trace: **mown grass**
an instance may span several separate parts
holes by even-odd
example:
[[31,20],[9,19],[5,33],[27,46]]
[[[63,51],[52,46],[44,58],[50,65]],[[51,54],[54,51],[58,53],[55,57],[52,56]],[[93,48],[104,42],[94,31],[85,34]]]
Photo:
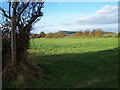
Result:
[[[31,48],[28,50],[30,53],[31,58],[35,61],[36,64],[45,70],[46,74],[47,74],[46,79],[40,80],[34,80],[31,85],[31,87],[42,88],[114,88],[118,87],[118,39],[116,38],[65,38],[49,39],[39,38],[41,39],[37,39],[31,40]],[[34,41],[34,45],[33,43]]]

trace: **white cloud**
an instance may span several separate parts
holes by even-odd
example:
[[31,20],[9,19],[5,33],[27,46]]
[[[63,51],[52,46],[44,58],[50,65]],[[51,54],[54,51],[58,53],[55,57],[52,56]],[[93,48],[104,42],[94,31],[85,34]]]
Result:
[[118,23],[118,6],[112,6],[106,5],[106,6],[96,12],[95,14],[83,17],[84,18],[79,18],[78,21],[78,23],[83,23],[96,24],[109,24]]
[[106,6],[96,12],[98,14],[103,14],[108,13],[106,14],[111,13],[116,13],[118,10],[118,6],[114,6],[106,5]]
[[50,15],[46,16],[41,19],[43,20],[35,24],[34,28],[34,32],[37,33],[41,32],[39,31],[44,31],[46,33],[52,32],[56,32],[60,30],[66,30],[71,31],[84,30],[89,29],[100,28],[106,31],[112,31],[117,32],[118,30],[118,6],[111,6],[107,5],[101,8],[101,9],[97,11],[93,14],[88,15],[86,14],[74,14],[58,13],[54,13]]

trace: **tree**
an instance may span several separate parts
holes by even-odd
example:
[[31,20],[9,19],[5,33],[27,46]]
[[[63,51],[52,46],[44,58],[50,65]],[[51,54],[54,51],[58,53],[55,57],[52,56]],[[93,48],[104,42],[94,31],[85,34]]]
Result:
[[[2,60],[5,58],[11,61],[11,63],[7,63],[6,67],[3,68],[2,77],[3,81],[3,85],[7,84],[13,82],[17,82],[15,81],[19,80],[19,76],[22,75],[22,80],[26,80],[24,79],[31,80],[33,76],[34,77],[40,77],[42,76],[42,72],[41,68],[36,66],[32,64],[28,62],[27,61],[27,49],[29,48],[30,32],[34,23],[35,23],[40,20],[43,15],[43,14],[41,11],[42,7],[43,9],[44,2],[29,2],[29,0],[28,0],[24,2],[9,2],[7,3],[8,7],[4,8],[5,7],[0,6],[0,17],[1,15],[3,16],[2,20],[2,36],[6,35],[8,32],[12,33],[10,35],[11,37],[9,41],[7,39],[4,41],[2,42],[5,44],[2,44],[2,51],[5,51],[7,54],[9,51],[10,50],[6,50],[5,47],[10,47],[10,43],[11,41],[11,47],[10,51],[13,53],[10,52],[10,58],[3,57],[2,56]],[[9,26],[9,28],[5,28],[7,27],[5,26]],[[13,0],[8,0],[11,1],[15,1]],[[4,26],[6,25],[4,24],[8,24],[8,25]],[[11,57],[12,55],[12,59],[10,59]],[[4,33],[6,34],[3,35],[3,33]],[[8,42],[10,42],[9,43],[5,43]],[[12,24],[10,25],[9,24]],[[3,37],[2,38],[3,40]]]
[[10,30],[11,32],[10,27],[11,29],[11,23],[9,21],[5,21],[2,26],[2,37],[4,38],[5,35],[10,35]]
[[93,29],[93,30],[90,34],[91,37],[102,37],[103,36],[103,32],[102,29]]
[[18,64],[23,61],[24,61],[26,56],[27,50],[29,46],[29,38],[30,32],[32,28],[32,25],[36,22],[42,18],[40,17],[44,15],[43,14],[41,11],[42,7],[43,9],[44,2],[8,2],[8,7],[7,12],[4,8],[0,7],[0,12],[1,10],[2,16],[3,14],[5,18],[6,16],[6,18],[11,24],[11,43],[12,55],[13,53],[12,58],[12,63],[17,64]]
[[90,31],[89,30],[85,30],[84,33],[84,37],[89,37],[90,33]]
[[82,37],[83,33],[82,31],[78,31],[80,32],[77,32],[73,35],[77,37]]
[[108,34],[108,37],[112,37],[113,35],[112,31],[111,33],[110,31]]
[[100,37],[104,34],[103,33],[102,29],[96,29],[95,32],[95,37]]
[[45,35],[45,38],[52,38],[54,34],[53,33],[49,33]]
[[57,32],[59,33],[55,33],[54,36],[62,38],[66,35],[62,32]]
[[38,38],[38,34],[31,34],[31,39]]
[[44,38],[46,34],[44,32],[40,32],[40,37]]
[[[12,61],[12,65],[15,65],[16,63],[16,14],[17,16],[16,12],[17,4],[16,2],[13,2],[13,12],[11,18],[11,49]],[[9,4],[11,4],[10,2]]]

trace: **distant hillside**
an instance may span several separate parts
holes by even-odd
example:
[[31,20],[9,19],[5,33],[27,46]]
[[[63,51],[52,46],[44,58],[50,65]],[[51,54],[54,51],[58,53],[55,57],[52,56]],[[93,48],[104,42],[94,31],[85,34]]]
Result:
[[[104,31],[103,30],[104,34],[106,34],[110,33],[110,32]],[[111,32],[112,34],[117,34],[115,32]]]
[[[75,34],[76,32],[80,32],[78,31],[59,31],[60,33],[69,34]],[[110,33],[110,32],[104,31],[103,30],[104,34],[106,34]],[[112,34],[117,34],[115,32],[111,32]],[[83,30],[83,32],[84,32],[84,31]]]
[[69,34],[74,34],[78,31],[59,31],[60,33]]

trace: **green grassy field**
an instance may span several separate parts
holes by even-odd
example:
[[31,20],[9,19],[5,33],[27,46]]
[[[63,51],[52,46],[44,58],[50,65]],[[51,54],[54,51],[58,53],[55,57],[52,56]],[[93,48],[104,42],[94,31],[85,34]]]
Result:
[[111,88],[118,87],[118,39],[116,38],[64,38],[50,39],[41,38],[37,39],[31,40],[30,49],[28,50],[30,54],[30,56],[34,61],[37,65],[44,69],[46,73],[47,74],[46,79],[40,80],[34,80],[32,83],[31,87],[44,88]]

